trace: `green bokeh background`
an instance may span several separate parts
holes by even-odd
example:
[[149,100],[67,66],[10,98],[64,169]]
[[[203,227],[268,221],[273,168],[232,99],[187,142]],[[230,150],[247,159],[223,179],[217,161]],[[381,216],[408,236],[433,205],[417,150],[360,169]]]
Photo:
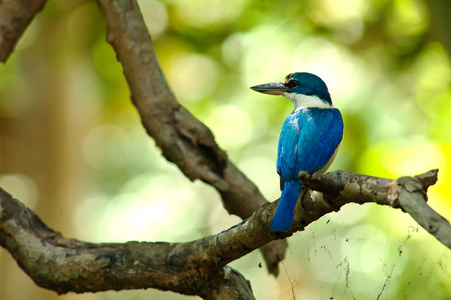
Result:
[[[261,95],[249,90],[249,86],[282,79],[290,72],[307,70],[326,80],[335,105],[343,112],[346,129],[340,151],[330,170],[341,170],[391,178],[422,173],[434,168],[440,168],[438,183],[429,190],[429,204],[449,220],[451,216],[451,113],[450,22],[445,22],[451,7],[450,1],[400,0],[316,0],[302,1],[202,0],[140,0],[140,5],[151,34],[162,69],[179,102],[212,129],[218,143],[243,172],[254,181],[270,201],[277,199],[279,194],[275,162],[278,134],[283,121],[293,108],[285,98]],[[176,242],[193,240],[225,229],[240,221],[225,212],[216,191],[200,182],[191,182],[173,165],[166,162],[152,140],[147,137],[129,97],[129,91],[112,47],[105,42],[105,24],[95,1],[50,1],[27,30],[7,63],[0,66],[0,186],[34,210],[51,227],[67,236],[92,242],[123,242],[131,240]],[[289,239],[287,255],[277,279],[267,274],[259,251],[230,264],[250,279],[256,299],[445,299],[451,299],[451,253],[401,211],[374,205],[348,205],[339,212],[328,215]],[[178,294],[149,290],[60,296],[37,287],[19,268],[6,250],[0,250],[0,299],[188,299]]]

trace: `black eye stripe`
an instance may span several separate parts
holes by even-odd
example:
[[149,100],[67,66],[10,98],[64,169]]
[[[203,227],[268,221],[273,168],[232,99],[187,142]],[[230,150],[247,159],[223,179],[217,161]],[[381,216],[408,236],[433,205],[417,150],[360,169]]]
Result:
[[299,82],[297,80],[293,79],[292,79],[288,81],[285,85],[290,88],[293,88],[299,85]]

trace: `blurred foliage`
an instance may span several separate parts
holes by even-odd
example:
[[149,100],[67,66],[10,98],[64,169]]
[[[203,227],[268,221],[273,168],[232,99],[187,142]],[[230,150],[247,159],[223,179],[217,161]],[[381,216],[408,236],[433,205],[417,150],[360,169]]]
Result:
[[[275,162],[277,139],[282,122],[291,111],[291,104],[282,98],[261,95],[248,90],[251,85],[283,79],[288,72],[310,71],[323,78],[329,86],[335,105],[342,111],[345,121],[345,134],[338,157],[330,168],[391,178],[421,173],[439,167],[439,182],[429,190],[430,204],[444,216],[451,220],[450,190],[451,182],[451,69],[445,41],[436,38],[430,20],[440,18],[432,13],[426,0],[320,0],[298,1],[205,0],[165,1],[147,0],[140,3],[163,70],[180,103],[211,128],[219,144],[236,164],[257,184],[270,201],[279,196]],[[139,240],[187,241],[220,231],[238,222],[238,218],[226,214],[215,191],[199,182],[191,183],[172,165],[165,161],[151,139],[147,137],[129,100],[129,92],[114,51],[105,41],[105,28],[100,11],[92,1],[50,1],[25,33],[9,61],[0,68],[0,185],[35,210],[50,226],[66,235],[93,242]],[[400,211],[374,205],[348,205],[340,212],[328,215],[289,240],[288,256],[278,280],[270,277],[258,265],[263,261],[257,251],[232,264],[250,280],[257,299],[302,299],[449,299],[451,294],[450,252]],[[50,299],[54,294],[36,287],[11,259],[4,250],[0,254],[0,299]],[[155,291],[124,291],[57,297],[61,299],[181,299],[186,297]],[[443,11],[449,10],[450,3],[443,1]]]

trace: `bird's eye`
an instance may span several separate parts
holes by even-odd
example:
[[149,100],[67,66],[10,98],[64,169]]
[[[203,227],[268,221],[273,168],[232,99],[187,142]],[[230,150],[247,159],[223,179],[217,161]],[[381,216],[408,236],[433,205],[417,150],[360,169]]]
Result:
[[286,84],[287,87],[291,89],[299,85],[299,82],[297,80],[293,79],[289,81]]

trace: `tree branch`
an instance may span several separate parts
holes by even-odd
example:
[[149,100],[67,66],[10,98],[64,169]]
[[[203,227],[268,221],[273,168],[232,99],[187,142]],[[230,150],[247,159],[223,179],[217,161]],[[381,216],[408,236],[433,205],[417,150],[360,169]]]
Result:
[[46,0],[37,0],[33,1],[25,0],[4,0],[0,2],[0,61],[5,62],[14,48],[17,41],[39,11],[44,7]]
[[[191,113],[178,103],[168,85],[158,63],[150,36],[138,6],[135,0],[98,0],[99,4],[105,17],[108,30],[107,40],[112,45],[123,68],[131,93],[132,100],[137,109],[147,133],[153,138],[167,160],[176,164],[183,173],[191,180],[199,179],[215,187],[221,195],[224,206],[228,212],[245,219],[267,202],[259,190],[227,157],[224,151],[220,149],[208,127],[194,117]],[[286,241],[279,241],[264,247],[262,251],[269,272],[275,275],[279,272],[278,263],[285,257]]]
[[451,249],[451,228],[450,223],[427,204],[427,191],[428,187],[436,183],[437,179],[438,169],[423,174],[412,177],[401,177],[396,180],[391,180],[363,175],[343,172],[339,171],[319,176],[317,175],[310,175],[304,172],[300,173],[299,178],[305,187],[321,192],[327,195],[325,201],[333,204],[335,210],[339,209],[343,203],[353,202],[362,204],[367,202],[370,197],[378,204],[389,205],[395,208],[399,208],[411,215],[413,219],[427,231],[446,246]]
[[[337,211],[344,205],[352,202],[361,204],[370,202],[404,209],[414,215],[413,211],[422,213],[426,210],[417,207],[420,197],[426,206],[426,189],[437,181],[437,170],[413,177],[402,177],[396,180],[373,177],[339,171],[318,176],[301,173],[300,177],[303,184],[317,191],[308,193],[298,202],[293,225],[289,232],[274,234],[269,229],[271,220],[277,206],[277,201],[264,206],[258,210],[248,219],[220,233],[187,243],[170,243],[130,242],[122,244],[93,244],[65,238],[60,234],[46,227],[34,213],[0,189],[0,244],[9,250],[22,269],[40,286],[62,293],[73,292],[92,292],[96,291],[147,288],[153,288],[172,291],[188,295],[198,295],[206,299],[253,299],[252,293],[249,283],[237,272],[229,268],[227,264],[253,251],[274,240],[288,237],[331,211]],[[449,247],[450,225],[446,220],[433,216],[433,230],[428,230],[433,234],[438,233],[442,242]],[[432,209],[428,208],[423,219],[430,220],[429,214]]]
[[[268,204],[256,186],[229,161],[226,155],[216,143],[210,130],[178,103],[166,82],[157,61],[151,39],[135,0],[97,0],[106,18],[108,30],[108,40],[114,48],[121,63],[132,94],[132,100],[149,135],[153,137],[166,159],[176,164],[185,175],[192,180],[199,179],[215,187],[221,195],[225,207],[229,213],[237,215],[246,220],[220,233],[187,243],[139,242],[94,244],[66,238],[49,228],[29,209],[0,189],[0,245],[8,250],[24,271],[40,286],[60,293],[149,288],[172,291],[188,295],[198,295],[206,299],[254,299],[250,285],[242,275],[230,268],[227,264],[261,247],[270,272],[278,274],[278,262],[285,257],[286,242],[278,240],[288,237],[328,213],[339,210],[344,204],[352,202],[363,204],[369,202],[400,208],[411,215],[417,222],[446,246],[451,248],[451,228],[449,223],[427,205],[427,188],[437,181],[437,170],[413,177],[404,177],[394,180],[342,172],[337,172],[321,175],[300,174],[300,179],[306,187],[316,191],[307,193],[298,203],[292,228],[286,233],[273,233],[268,229],[278,201]],[[5,61],[11,52],[18,38],[46,1],[4,0],[0,4],[0,60]]]
[[62,294],[70,291],[78,293],[112,290],[154,288],[162,290],[168,290],[188,295],[198,295],[206,299],[254,299],[250,285],[241,274],[228,267],[213,267],[214,261],[200,255],[212,245],[217,244],[213,236],[190,243],[169,243],[129,242],[122,244],[115,243],[93,244],[65,238],[59,233],[50,229],[31,211],[0,188],[0,244],[7,249],[25,272],[40,286]]

